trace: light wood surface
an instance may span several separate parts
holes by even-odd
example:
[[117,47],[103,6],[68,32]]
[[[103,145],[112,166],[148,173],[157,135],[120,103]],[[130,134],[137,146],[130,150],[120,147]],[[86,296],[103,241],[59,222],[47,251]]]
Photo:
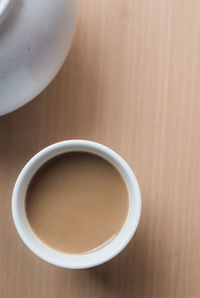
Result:
[[[200,298],[200,133],[200,0],[87,0],[79,1],[77,30],[73,45],[67,60],[57,77],[45,91],[33,101],[17,111],[0,118],[0,298],[7,298],[188,298]],[[98,141],[114,149],[128,161],[138,177],[143,197],[143,211],[140,225],[134,239],[120,255],[108,263],[93,269],[76,271],[57,268],[47,264],[36,257],[26,248],[17,235],[11,217],[11,195],[15,180],[20,170],[29,159],[42,148],[54,142],[72,138],[83,138]]]

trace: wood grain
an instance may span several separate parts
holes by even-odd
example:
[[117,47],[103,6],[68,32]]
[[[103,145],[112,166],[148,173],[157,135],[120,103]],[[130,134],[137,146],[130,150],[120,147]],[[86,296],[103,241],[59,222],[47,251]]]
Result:
[[[100,0],[79,1],[77,30],[71,51],[66,62],[57,77],[45,91],[33,101],[17,111],[0,118],[0,297],[5,298],[56,298],[189,298],[200,298],[200,239],[199,235],[200,219],[200,134],[200,0]],[[23,244],[16,233],[11,216],[11,195],[13,186],[18,173],[31,156],[47,145],[63,139],[83,138],[97,141],[109,146],[120,154],[130,163],[140,182],[143,198],[143,210],[141,223],[133,241],[118,257],[106,264],[93,269],[76,271],[60,269],[45,263],[33,255]]]

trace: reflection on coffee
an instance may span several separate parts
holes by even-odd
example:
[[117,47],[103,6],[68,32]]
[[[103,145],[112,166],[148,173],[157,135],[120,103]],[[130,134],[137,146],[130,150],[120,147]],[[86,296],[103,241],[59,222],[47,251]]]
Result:
[[36,173],[32,179],[29,185],[26,196],[26,212],[29,223],[36,235],[46,244],[57,250],[73,254],[84,253],[94,250],[109,243],[120,231],[126,219],[128,213],[129,201],[127,188],[122,177],[116,168],[103,158],[93,154],[84,152],[70,152],[55,157],[42,166]]

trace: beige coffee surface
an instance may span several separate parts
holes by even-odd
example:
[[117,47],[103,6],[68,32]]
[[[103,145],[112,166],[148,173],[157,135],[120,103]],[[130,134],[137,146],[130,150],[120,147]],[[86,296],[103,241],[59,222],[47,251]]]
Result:
[[129,201],[128,192],[124,180],[118,171],[106,160],[94,154],[79,152],[72,152],[54,158],[41,167],[32,180],[28,188],[26,199],[26,211],[28,220],[33,230],[39,238],[52,247],[63,252],[74,253],[84,253],[99,247],[105,245],[114,239],[124,224],[128,211]]

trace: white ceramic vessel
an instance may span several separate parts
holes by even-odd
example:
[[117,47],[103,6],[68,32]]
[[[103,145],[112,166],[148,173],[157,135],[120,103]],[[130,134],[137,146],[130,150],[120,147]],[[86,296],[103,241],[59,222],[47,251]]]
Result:
[[[57,143],[47,147],[34,156],[25,166],[18,177],[14,189],[12,199],[12,212],[15,225],[20,236],[29,249],[39,257],[49,263],[66,268],[79,269],[91,267],[101,264],[109,260],[115,256],[129,243],[135,232],[139,223],[141,212],[141,198],[140,189],[136,178],[133,172],[125,161],[116,153],[107,147],[97,143],[85,140],[70,140]],[[106,159],[116,167],[124,179],[129,193],[129,209],[127,217],[123,227],[115,239],[108,244],[90,253],[78,254],[69,254],[58,251],[48,246],[44,243],[35,235],[28,222],[25,210],[25,198],[27,188],[31,179],[37,170],[47,161],[57,155],[72,151],[82,151],[94,153]]]
[[25,104],[39,94],[51,81],[55,76],[61,67],[65,59],[70,47],[74,33],[75,28],[76,8],[76,0],[0,0],[0,116],[14,110]]

